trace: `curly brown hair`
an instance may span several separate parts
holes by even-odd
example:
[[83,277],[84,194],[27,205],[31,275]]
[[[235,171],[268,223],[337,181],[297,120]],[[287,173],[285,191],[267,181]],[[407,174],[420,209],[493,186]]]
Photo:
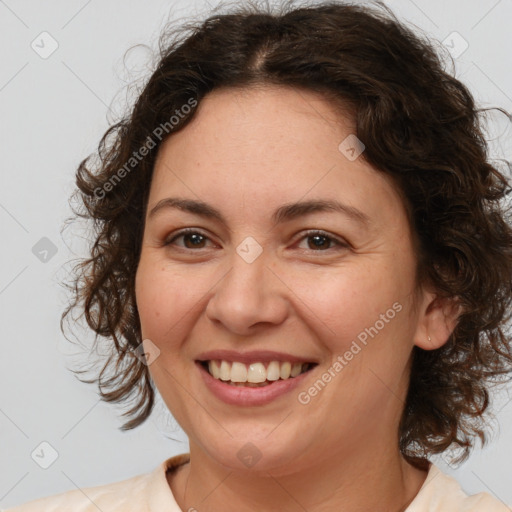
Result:
[[433,285],[441,298],[454,298],[463,307],[457,325],[446,344],[435,350],[423,350],[415,345],[407,399],[400,422],[398,443],[403,456],[416,467],[425,468],[426,457],[455,445],[464,450],[460,460],[466,459],[476,437],[486,443],[484,413],[489,412],[491,384],[504,383],[512,368],[512,348],[507,330],[512,294],[512,232],[505,200],[508,189],[506,173],[490,160],[482,126],[483,109],[478,109],[468,89],[445,69],[446,65],[429,39],[416,35],[379,2],[373,8],[332,2],[295,7],[288,1],[277,12],[249,3],[223,14],[213,14],[203,22],[189,22],[162,34],[158,66],[144,86],[129,115],[109,128],[100,141],[95,166],[89,157],[82,161],[76,173],[77,193],[80,204],[73,213],[92,222],[94,237],[89,256],[76,265],[72,288],[74,297],[62,316],[61,324],[72,310],[79,309],[96,336],[112,340],[110,353],[98,376],[84,382],[97,382],[101,398],[108,402],[134,401],[122,430],[132,429],[146,420],[154,406],[155,390],[146,364],[133,354],[141,343],[141,328],[135,300],[135,276],[140,255],[145,213],[155,159],[162,141],[188,124],[202,98],[216,88],[274,84],[320,92],[331,102],[352,110],[358,137],[366,147],[362,157],[380,171],[391,176],[403,197],[417,241],[417,282]]

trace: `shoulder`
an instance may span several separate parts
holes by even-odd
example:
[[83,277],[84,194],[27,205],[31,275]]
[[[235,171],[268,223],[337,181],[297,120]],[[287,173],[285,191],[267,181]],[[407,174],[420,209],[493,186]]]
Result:
[[437,465],[431,464],[427,478],[413,501],[406,510],[405,512],[511,512],[512,509],[499,500],[488,493],[484,492],[473,495],[468,495],[462,488],[456,479],[443,472]]
[[141,506],[141,494],[146,486],[150,476],[151,475],[139,475],[126,480],[99,486],[73,490],[37,499],[7,510],[4,512],[34,512],[38,511],[53,512],[68,510],[76,512],[95,512],[102,510],[113,512],[128,510],[133,506],[139,506],[141,511],[146,509]]
[[166,471],[186,462],[189,454],[182,454],[166,460],[150,473],[138,475],[128,479],[104,485],[73,490],[50,496],[37,499],[6,510],[3,512],[70,512],[97,512],[101,510],[107,512],[151,512],[164,509],[170,512],[179,511],[166,478]]

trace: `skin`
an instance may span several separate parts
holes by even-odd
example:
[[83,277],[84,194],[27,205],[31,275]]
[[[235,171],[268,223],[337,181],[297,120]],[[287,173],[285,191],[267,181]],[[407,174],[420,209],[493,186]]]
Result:
[[[406,395],[413,345],[429,350],[445,344],[457,321],[450,305],[436,300],[435,291],[415,286],[416,259],[405,208],[391,179],[360,158],[350,162],[337,147],[354,129],[351,119],[317,93],[274,86],[216,90],[202,100],[191,123],[168,138],[159,150],[148,202],[148,213],[162,198],[175,197],[204,200],[222,212],[228,225],[177,209],[163,208],[156,215],[146,217],[141,256],[136,277],[136,294],[143,335],[161,351],[148,369],[168,408],[189,437],[191,462],[168,474],[168,482],[182,510],[213,511],[397,511],[404,510],[418,492],[427,475],[406,462],[398,451],[398,426]],[[298,391],[305,391],[346,351],[361,332],[372,325],[397,301],[402,308],[307,406],[299,402],[295,390],[257,408],[229,405],[214,397],[202,381],[194,361],[201,352],[212,349],[277,350],[320,362]],[[284,204],[307,199],[336,199],[363,212],[370,219],[367,227],[338,212],[315,212],[277,226],[271,222],[272,211]],[[257,240],[264,252],[249,264],[235,250],[248,235]],[[240,462],[237,453],[248,441],[255,445],[262,458],[250,469]],[[199,238],[198,247],[186,236],[164,246],[180,229],[194,227],[207,238]],[[329,238],[320,240],[320,248],[304,233],[310,229],[324,230]],[[348,247],[336,246],[335,239],[349,243]]]

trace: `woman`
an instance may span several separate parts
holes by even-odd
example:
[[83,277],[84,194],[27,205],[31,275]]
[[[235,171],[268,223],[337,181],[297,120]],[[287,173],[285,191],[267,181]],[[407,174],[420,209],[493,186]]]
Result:
[[98,335],[112,338],[112,355],[97,380],[104,400],[115,402],[137,397],[124,429],[136,428],[151,414],[156,386],[168,408],[190,438],[190,452],[164,461],[153,473],[112,484],[46,497],[12,509],[18,512],[41,510],[264,511],[507,511],[507,506],[487,492],[468,497],[456,482],[428,460],[454,446],[467,458],[476,437],[485,440],[484,414],[488,409],[490,383],[510,373],[512,349],[504,328],[510,312],[512,273],[512,233],[502,202],[508,189],[505,176],[488,162],[477,109],[466,87],[445,72],[433,49],[384,10],[331,3],[298,9],[284,8],[280,16],[249,8],[209,19],[197,29],[168,45],[129,117],[109,130],[100,143],[101,165],[95,169],[87,158],[78,168],[77,181],[86,216],[94,222],[96,236],[90,257],[81,267],[74,301],[66,313],[82,307],[89,325]]

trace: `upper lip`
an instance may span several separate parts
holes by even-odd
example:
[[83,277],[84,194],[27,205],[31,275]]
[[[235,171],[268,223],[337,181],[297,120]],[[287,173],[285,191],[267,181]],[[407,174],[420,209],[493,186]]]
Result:
[[220,349],[205,352],[198,355],[197,358],[198,361],[223,360],[233,362],[239,362],[249,364],[256,362],[262,362],[279,361],[297,363],[318,363],[314,358],[307,358],[290,354],[268,350],[261,350],[242,352],[231,350],[224,350]]

